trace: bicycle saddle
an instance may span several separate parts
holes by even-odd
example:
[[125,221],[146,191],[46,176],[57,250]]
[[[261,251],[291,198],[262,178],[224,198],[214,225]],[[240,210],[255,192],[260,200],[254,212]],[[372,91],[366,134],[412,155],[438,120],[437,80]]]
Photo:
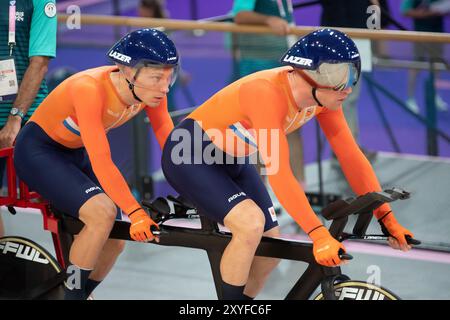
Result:
[[196,210],[192,204],[187,200],[181,197],[175,197],[170,195],[166,198],[160,197],[151,202],[144,200],[142,202],[143,206],[144,206],[150,210],[150,217],[156,222],[169,218],[186,218],[190,214],[196,214]]

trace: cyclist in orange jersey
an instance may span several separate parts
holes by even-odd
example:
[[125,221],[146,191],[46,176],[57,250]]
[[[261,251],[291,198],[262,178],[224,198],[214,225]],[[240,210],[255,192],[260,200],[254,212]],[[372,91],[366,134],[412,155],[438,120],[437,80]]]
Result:
[[[261,289],[270,273],[278,263],[277,259],[253,256],[262,236],[280,236],[279,228],[270,198],[253,165],[251,155],[257,148],[265,164],[270,185],[281,204],[313,241],[313,253],[318,264],[331,267],[341,265],[340,253],[346,252],[344,245],[332,237],[313,211],[300,184],[296,181],[289,164],[289,151],[286,135],[316,117],[340,163],[347,179],[357,196],[382,189],[370,164],[355,142],[348,127],[341,108],[342,103],[351,92],[360,75],[360,57],[357,47],[351,39],[341,32],[331,29],[322,29],[309,34],[299,40],[280,60],[286,66],[254,73],[231,84],[213,96],[191,114],[172,131],[163,149],[162,164],[163,172],[172,186],[198,208],[199,212],[226,226],[232,232],[232,239],[223,254],[221,262],[222,292],[225,299],[253,299]],[[391,236],[390,243],[393,248],[407,250],[411,248],[407,243],[405,235],[414,236],[397,222],[388,204],[384,204],[375,211],[375,215]]]
[[[18,176],[59,210],[80,219],[85,225],[74,241],[70,251],[70,262],[65,292],[65,299],[86,299],[92,291],[107,275],[124,246],[124,241],[107,239],[117,215],[121,216],[119,208],[131,219],[130,234],[135,241],[151,241],[155,239],[150,228],[156,225],[133,196],[124,178],[112,161],[107,136],[108,131],[121,125],[144,109],[147,114],[161,148],[174,126],[168,112],[166,95],[175,80],[179,64],[179,57],[174,44],[164,33],[153,29],[141,29],[128,34],[116,43],[107,53],[116,66],[105,66],[80,72],[64,81],[44,100],[21,132],[16,143],[14,158]],[[78,287],[68,282],[74,275],[78,276]]]

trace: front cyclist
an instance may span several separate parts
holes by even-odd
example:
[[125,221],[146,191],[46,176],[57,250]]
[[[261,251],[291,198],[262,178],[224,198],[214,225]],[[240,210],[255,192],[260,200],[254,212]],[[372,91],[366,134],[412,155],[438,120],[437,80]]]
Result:
[[168,113],[166,95],[175,80],[179,63],[178,53],[172,41],[162,32],[152,29],[141,29],[128,34],[116,43],[107,53],[116,66],[105,66],[83,71],[69,78],[57,87],[42,103],[18,136],[15,148],[14,159],[18,176],[59,210],[79,219],[86,224],[74,241],[70,251],[70,276],[75,269],[79,277],[78,287],[66,282],[65,299],[85,299],[90,293],[107,275],[124,246],[124,241],[107,239],[118,213],[116,205],[131,219],[130,235],[135,241],[150,241],[155,239],[149,228],[155,224],[132,195],[124,178],[112,161],[107,136],[108,131],[123,124],[143,110],[147,113],[160,146],[164,145],[166,139],[173,127],[173,123]]
[[[279,228],[270,198],[253,165],[244,157],[257,147],[265,164],[270,184],[281,204],[313,241],[313,253],[318,264],[335,267],[341,263],[338,252],[345,247],[333,238],[314,213],[302,188],[292,173],[289,162],[289,150],[286,135],[300,127],[315,116],[335,153],[354,192],[359,195],[382,190],[370,164],[355,142],[345,120],[341,106],[360,77],[360,56],[354,42],[343,33],[332,29],[322,29],[309,34],[298,41],[282,58],[282,63],[287,66],[254,73],[235,82],[221,90],[188,116],[170,135],[163,149],[162,168],[169,183],[183,196],[189,199],[198,208],[199,212],[224,225],[232,232],[232,238],[221,259],[222,292],[224,299],[246,299],[255,297],[278,262],[275,258],[253,257],[262,236],[279,236]],[[397,222],[389,206],[385,204],[373,212],[393,236],[390,241],[392,247],[404,250],[410,249],[404,235],[413,235]]]

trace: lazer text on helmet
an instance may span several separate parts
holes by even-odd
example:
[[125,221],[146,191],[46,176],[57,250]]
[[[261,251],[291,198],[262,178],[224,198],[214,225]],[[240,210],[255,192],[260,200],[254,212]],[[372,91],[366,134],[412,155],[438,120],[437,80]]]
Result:
[[287,55],[284,59],[283,61],[286,62],[296,64],[298,65],[312,67],[312,62],[314,62],[310,59],[303,58],[301,57],[291,56]]
[[128,56],[115,51],[111,51],[109,54],[109,56],[116,59],[126,63],[130,63],[131,59],[132,58]]

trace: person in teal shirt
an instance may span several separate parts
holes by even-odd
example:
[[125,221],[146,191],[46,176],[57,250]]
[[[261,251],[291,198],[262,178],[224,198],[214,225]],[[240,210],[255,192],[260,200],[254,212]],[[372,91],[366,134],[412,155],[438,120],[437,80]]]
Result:
[[289,48],[288,38],[286,36],[289,31],[289,26],[293,24],[292,4],[290,0],[235,0],[233,4],[232,14],[236,24],[251,24],[264,25],[273,29],[277,35],[267,35],[239,34],[235,37],[240,54],[239,69],[239,78],[261,70],[279,67],[278,57]]
[[[404,15],[413,19],[414,29],[416,31],[431,32],[444,32],[444,15],[450,12],[442,12],[433,7],[436,5],[443,2],[442,0],[404,0],[401,4],[401,10]],[[414,58],[418,61],[426,61],[430,60],[439,61],[443,59],[444,51],[444,45],[439,43],[432,43],[414,42],[413,45]],[[408,98],[406,103],[410,110],[416,113],[421,112],[415,98],[416,86],[418,71],[416,70],[410,70],[408,77]],[[436,106],[439,111],[448,111],[448,105],[440,96],[436,94],[435,99]]]
[[[233,3],[232,13],[235,24],[251,24],[268,26],[274,31],[275,35],[267,34],[262,35],[248,34],[237,34],[233,36],[235,42],[235,46],[239,51],[238,71],[237,78],[243,77],[252,73],[267,69],[275,68],[280,66],[278,59],[298,39],[294,36],[287,36],[290,30],[290,27],[294,26],[293,8],[291,0],[235,0]],[[303,158],[303,145],[301,136],[299,130],[287,136],[290,149],[290,160],[294,175],[303,186],[305,181]]]
[[[14,95],[0,96],[0,149],[12,146],[21,127],[29,118],[48,93],[47,87],[44,78],[48,69],[49,59],[56,57],[56,38],[57,28],[56,5],[54,0],[20,0],[16,1],[6,0],[0,0],[0,61],[13,58],[15,63],[15,68],[17,73],[18,93]],[[11,49],[8,36],[10,27],[9,14],[11,7],[15,7],[15,44]],[[2,182],[5,169],[5,159],[0,159],[0,183]],[[2,222],[0,218],[0,237],[4,234]]]

